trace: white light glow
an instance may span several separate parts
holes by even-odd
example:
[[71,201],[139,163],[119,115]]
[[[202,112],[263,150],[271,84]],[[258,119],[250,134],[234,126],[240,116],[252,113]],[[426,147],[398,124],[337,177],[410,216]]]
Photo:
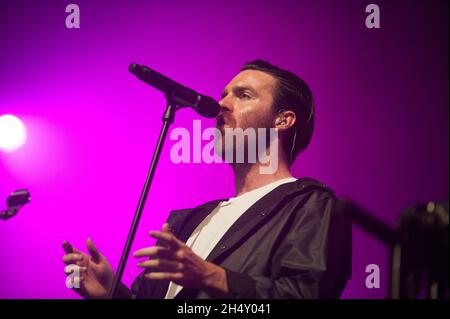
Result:
[[15,116],[9,114],[0,116],[0,150],[7,152],[12,152],[16,150],[26,143],[26,130],[24,125],[20,119]]

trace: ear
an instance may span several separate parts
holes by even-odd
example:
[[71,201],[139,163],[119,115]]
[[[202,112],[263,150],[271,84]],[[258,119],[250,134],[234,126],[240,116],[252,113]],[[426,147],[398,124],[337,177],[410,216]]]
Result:
[[294,125],[295,125],[296,120],[296,116],[294,112],[289,110],[286,110],[276,116],[275,121],[275,128],[277,128],[280,132],[288,130],[288,129]]

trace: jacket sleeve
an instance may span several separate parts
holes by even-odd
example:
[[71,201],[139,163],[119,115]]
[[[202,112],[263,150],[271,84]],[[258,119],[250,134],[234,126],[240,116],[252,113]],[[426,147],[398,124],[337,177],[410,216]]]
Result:
[[130,290],[124,285],[126,284],[120,283],[119,286],[118,291],[116,297],[118,299],[129,299],[133,298],[133,296]]
[[[117,294],[117,299],[130,299],[151,298],[154,292],[155,287],[164,284],[161,282],[152,282],[144,279],[145,270],[143,270],[133,282],[130,288],[126,287],[123,283],[120,283]],[[184,212],[189,210],[175,210],[171,211],[166,222],[169,223],[169,227],[173,227],[173,224],[177,224],[176,218],[181,217],[180,212]],[[159,245],[159,241],[156,241],[155,245]],[[163,292],[165,294],[165,288]],[[164,298],[161,295],[160,298]]]
[[323,298],[338,298],[344,289],[349,276],[348,271],[351,260],[351,253],[350,258],[330,258],[331,252],[328,248],[342,252],[351,252],[351,223],[345,221],[342,216],[334,216],[334,210],[335,198],[333,194],[327,191],[314,191],[306,200],[301,199],[294,213],[293,223],[286,235],[280,234],[281,242],[271,258],[271,274],[267,276],[254,276],[226,269],[227,281],[230,298],[245,299],[274,298],[306,298],[310,299]]

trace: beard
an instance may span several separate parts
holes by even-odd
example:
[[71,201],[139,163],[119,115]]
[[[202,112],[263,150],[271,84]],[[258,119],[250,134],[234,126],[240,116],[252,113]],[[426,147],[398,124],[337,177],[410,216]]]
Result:
[[261,138],[265,136],[265,142],[266,148],[271,142],[271,135],[268,130],[273,127],[273,114],[270,112],[265,112],[262,114],[254,114],[256,113],[247,114],[241,118],[238,125],[236,119],[226,118],[222,113],[217,119],[214,147],[215,153],[224,160],[229,163],[255,163],[260,151],[265,151],[265,146],[263,150],[258,145],[262,131],[266,133]]

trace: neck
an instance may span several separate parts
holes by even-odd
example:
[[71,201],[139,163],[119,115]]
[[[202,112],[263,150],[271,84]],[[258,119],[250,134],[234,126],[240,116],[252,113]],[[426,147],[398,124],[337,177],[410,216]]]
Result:
[[280,161],[278,168],[274,173],[270,174],[260,174],[260,168],[261,164],[257,162],[258,163],[251,163],[233,164],[233,169],[235,177],[235,187],[236,197],[279,180],[287,178],[292,177],[288,166],[285,161]]

